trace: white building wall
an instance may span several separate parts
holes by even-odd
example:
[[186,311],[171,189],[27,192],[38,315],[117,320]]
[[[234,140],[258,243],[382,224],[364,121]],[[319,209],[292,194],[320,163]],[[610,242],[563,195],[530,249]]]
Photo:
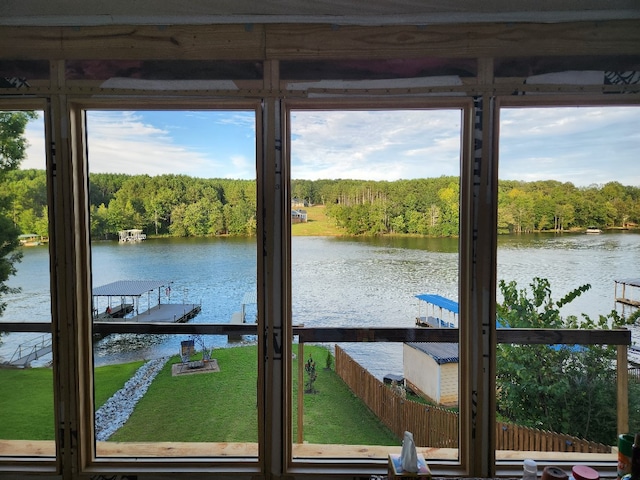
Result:
[[404,343],[403,348],[403,364],[404,378],[430,399],[436,402],[440,403],[440,375],[440,366],[428,355]]

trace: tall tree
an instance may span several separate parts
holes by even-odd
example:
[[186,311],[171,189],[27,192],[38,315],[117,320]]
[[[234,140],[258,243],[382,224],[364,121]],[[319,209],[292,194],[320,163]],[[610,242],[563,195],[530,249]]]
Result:
[[[34,112],[0,112],[0,186],[6,181],[6,173],[19,167],[20,163],[25,157],[27,142],[24,134],[27,123],[31,119],[38,118]],[[6,193],[0,193],[0,298],[5,295],[14,291],[6,282],[10,276],[15,274],[16,270],[15,264],[20,261],[21,254],[16,250],[19,244],[18,239],[19,230],[8,215],[8,211],[11,200]],[[0,301],[0,316],[6,307],[6,302]],[[0,192],[6,192],[6,188],[1,188]]]

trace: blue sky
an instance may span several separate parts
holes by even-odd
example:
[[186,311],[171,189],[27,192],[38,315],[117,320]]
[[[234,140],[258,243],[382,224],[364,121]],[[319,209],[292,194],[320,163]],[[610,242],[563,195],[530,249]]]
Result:
[[[459,110],[409,110],[404,111],[295,111],[292,115],[292,177],[305,179],[340,178],[391,180],[459,174],[459,159],[461,114]],[[88,113],[89,171],[155,175],[167,173],[182,174],[206,178],[255,178],[255,124],[253,111],[139,111],[133,112],[93,111]],[[640,107],[571,107],[567,108],[503,109],[501,113],[500,178],[522,180],[553,179],[582,186],[618,181],[626,185],[640,186]],[[42,120],[29,125],[27,132],[30,146],[22,168],[44,168]]]

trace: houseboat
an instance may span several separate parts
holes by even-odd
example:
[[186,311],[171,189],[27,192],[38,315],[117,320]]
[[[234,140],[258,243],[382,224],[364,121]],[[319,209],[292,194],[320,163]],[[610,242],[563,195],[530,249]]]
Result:
[[138,229],[130,229],[126,230],[122,230],[118,232],[119,238],[119,243],[125,243],[140,242],[146,240],[146,234],[144,234],[142,230]]
[[31,233],[27,234],[23,234],[18,237],[19,242],[20,246],[38,246],[43,244],[47,242],[48,238],[36,234]]

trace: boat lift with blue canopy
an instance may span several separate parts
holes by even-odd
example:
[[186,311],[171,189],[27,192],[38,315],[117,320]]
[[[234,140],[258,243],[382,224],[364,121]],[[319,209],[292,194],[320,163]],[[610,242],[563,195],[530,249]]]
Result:
[[[434,294],[419,294],[414,296],[427,304],[427,310],[432,312],[430,316],[428,311],[425,316],[421,316],[420,311],[416,319],[416,326],[436,328],[459,328],[458,319],[459,307],[458,303],[450,299]],[[565,345],[555,344],[551,347],[556,350],[566,347],[575,352],[584,350],[584,346],[580,345]],[[511,328],[498,318],[496,324],[497,328]],[[443,319],[445,310],[453,317],[453,322]],[[439,314],[436,314],[436,309],[439,309]],[[640,286],[640,280],[638,280],[638,286]]]
[[[419,310],[415,325],[424,327],[445,328],[458,328],[458,303],[454,301],[436,294],[419,294],[414,296],[427,304],[427,311],[423,317]],[[444,312],[448,312],[446,318]]]

